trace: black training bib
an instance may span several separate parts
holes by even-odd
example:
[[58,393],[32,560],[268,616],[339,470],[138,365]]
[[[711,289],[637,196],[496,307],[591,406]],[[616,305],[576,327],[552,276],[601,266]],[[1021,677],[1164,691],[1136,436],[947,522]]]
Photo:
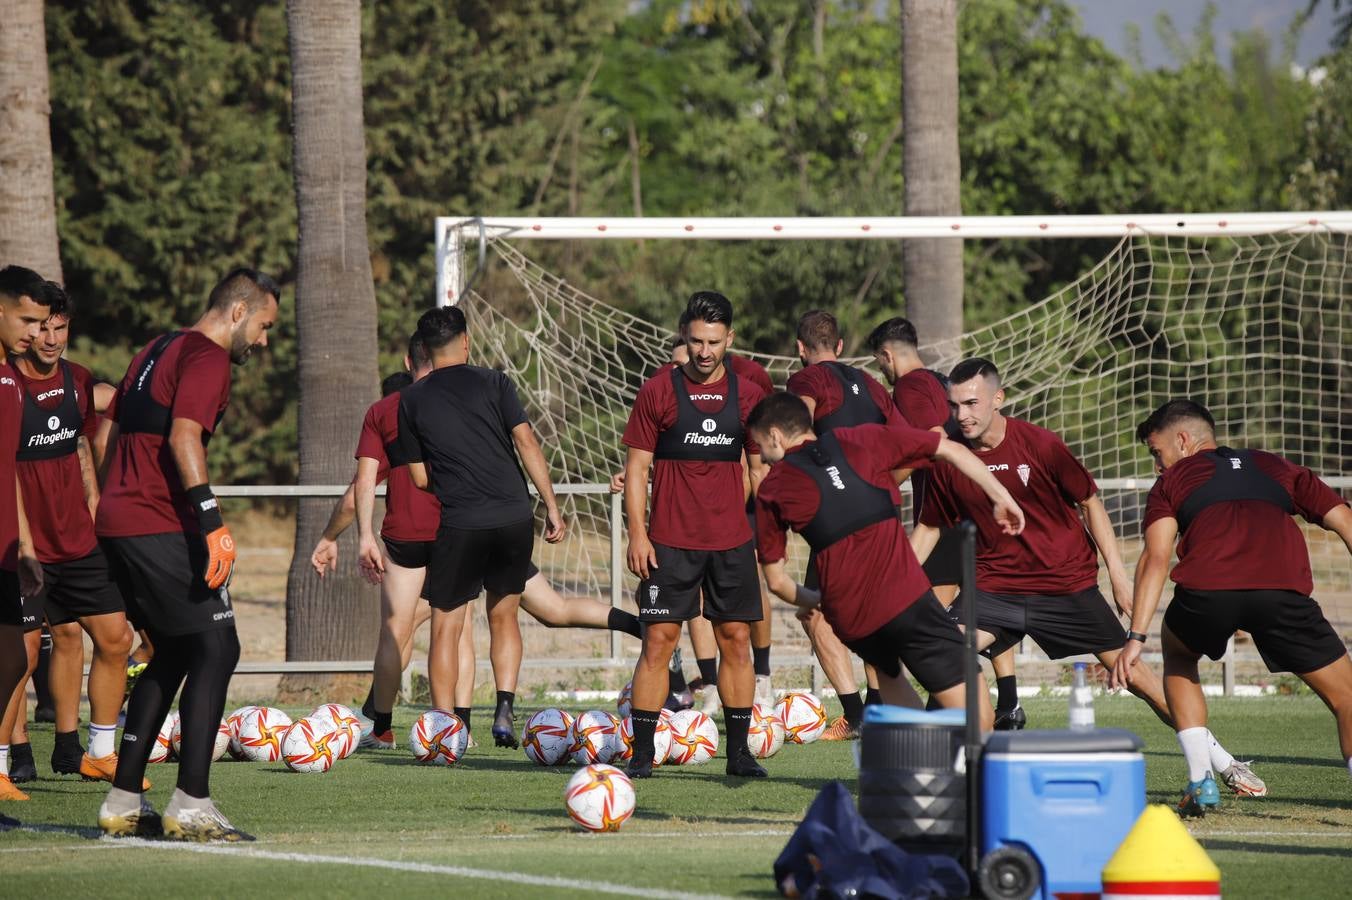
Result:
[[872,484],[859,475],[850,465],[837,439],[828,432],[798,452],[787,455],[784,460],[812,478],[819,494],[819,507],[812,519],[800,532],[814,553],[819,553],[829,546],[870,525],[896,517],[897,511],[890,491]]
[[83,422],[70,365],[60,359],[59,366],[63,376],[62,400],[56,408],[48,410],[41,407],[28,388],[28,382],[16,364],[13,368],[23,388],[23,410],[19,448],[15,458],[19,461],[32,461],[60,458],[76,452]]
[[670,369],[677,406],[677,417],[673,425],[659,433],[654,455],[655,459],[709,461],[740,462],[743,450],[744,436],[738,398],[737,378],[730,369],[726,372],[728,385],[723,405],[716,413],[704,413],[695,406],[688,393],[680,367]]
[[856,368],[836,361],[829,361],[820,363],[834,374],[842,387],[842,403],[836,410],[814,422],[814,430],[818,437],[838,428],[851,427],[866,424],[882,424],[886,422],[886,417],[869,392],[866,383]]
[[1288,491],[1278,482],[1259,468],[1248,451],[1220,447],[1215,450],[1202,451],[1204,455],[1212,461],[1214,468],[1210,478],[1187,496],[1176,512],[1180,533],[1186,530],[1202,510],[1217,503],[1252,500],[1270,503],[1289,515],[1294,511],[1294,503]]

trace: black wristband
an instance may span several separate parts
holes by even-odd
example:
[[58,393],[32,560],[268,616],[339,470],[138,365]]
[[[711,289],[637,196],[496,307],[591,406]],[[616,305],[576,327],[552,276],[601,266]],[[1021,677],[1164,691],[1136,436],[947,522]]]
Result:
[[1136,640],[1143,644],[1147,642],[1148,638],[1147,634],[1134,631],[1128,631],[1127,636],[1127,640]]
[[223,527],[224,523],[217,501],[208,483],[186,489],[185,495],[198,519],[200,529],[204,534],[209,533]]

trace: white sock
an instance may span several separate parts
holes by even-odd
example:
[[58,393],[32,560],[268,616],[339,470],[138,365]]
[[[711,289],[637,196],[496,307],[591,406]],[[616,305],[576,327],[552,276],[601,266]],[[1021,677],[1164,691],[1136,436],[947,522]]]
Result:
[[9,775],[9,766],[10,746],[9,744],[0,745],[0,774]]
[[113,787],[109,791],[105,798],[101,812],[113,815],[128,815],[140,811],[142,795],[138,793],[123,790]]
[[171,796],[168,804],[165,808],[165,815],[171,815],[176,816],[186,812],[194,811],[212,806],[209,798],[197,798],[187,794],[177,787]]
[[1209,742],[1209,755],[1212,771],[1218,775],[1228,771],[1234,762],[1234,757],[1216,740],[1215,735],[1208,730],[1207,734]]
[[1349,775],[1352,776],[1352,758],[1347,759],[1347,764],[1349,771]]
[[1209,730],[1204,727],[1195,727],[1180,730],[1177,736],[1187,764],[1190,782],[1201,781],[1210,770]]
[[99,725],[91,722],[88,728],[88,753],[90,757],[99,758],[109,756],[115,752],[115,739],[116,725]]

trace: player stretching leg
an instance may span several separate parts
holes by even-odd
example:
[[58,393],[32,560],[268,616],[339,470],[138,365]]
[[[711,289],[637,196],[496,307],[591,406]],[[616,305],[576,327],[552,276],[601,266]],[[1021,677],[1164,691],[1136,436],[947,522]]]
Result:
[[180,687],[181,744],[177,786],[163,813],[163,834],[181,840],[236,841],[253,839],[230,824],[210,798],[209,771],[228,686],[240,652],[228,587],[236,555],[234,542],[209,485],[205,449],[228,405],[232,365],[244,365],[256,348],[264,347],[278,313],[279,288],[272,279],[252,269],[234,269],[210,292],[207,311],[191,329],[163,334],[135,356],[119,389],[108,428],[110,454],[95,526],[124,599],[151,636],[155,654],[132,690],[113,784],[98,813],[99,826],[110,835],[157,834],[162,824],[143,792],[142,777],[156,736]]
[[[913,324],[905,318],[895,317],[883,322],[870,333],[867,343],[887,382],[893,386],[892,401],[904,420],[914,427],[938,432],[953,440],[965,443],[948,396],[948,378],[925,367],[918,353],[918,337]],[[1014,647],[1021,635],[997,634],[996,646],[987,649],[996,678],[995,730],[1020,730],[1026,726],[1026,715],[1018,702]],[[943,529],[934,549],[925,561],[924,569],[940,602],[958,619],[958,610],[954,605],[961,579],[960,536],[955,529]],[[918,524],[929,473],[922,468],[908,472],[912,490],[912,526]],[[990,650],[1008,647],[993,655]]]
[[[22,596],[39,596],[43,586],[43,569],[35,554],[13,461],[17,457],[24,402],[17,374],[9,365],[10,354],[23,354],[37,337],[43,322],[50,316],[48,285],[35,271],[12,264],[0,270],[0,370],[0,459],[6,462],[0,481],[0,702],[6,705],[0,713],[0,740],[8,742],[20,712],[10,700],[24,682],[28,666],[23,627]],[[9,780],[9,744],[0,745],[0,800],[25,801],[30,798]],[[0,815],[0,830],[20,824],[8,816]]]
[[[760,777],[766,774],[746,747],[755,687],[748,623],[762,618],[762,604],[750,531],[744,512],[748,491],[742,450],[753,473],[760,467],[758,450],[744,439],[744,419],[762,395],[760,388],[730,371],[723,360],[733,338],[733,310],[727,298],[715,292],[698,292],[687,303],[685,337],[690,359],[684,366],[661,370],[641,387],[622,438],[626,448],[625,506],[628,523],[628,567],[639,578],[640,618],[645,624],[643,648],[633,679],[634,752],[627,771],[633,777],[652,776],[654,730],[670,685],[668,665],[680,635],[681,623],[701,613],[712,621],[720,652],[719,688],[727,734],[727,774]],[[652,521],[647,523],[649,470],[652,474]]]
[[[1148,497],[1143,523],[1145,547],[1136,570],[1132,632],[1113,669],[1113,685],[1131,684],[1142,669],[1137,663],[1167,575],[1177,585],[1163,621],[1164,689],[1187,765],[1189,782],[1177,809],[1184,815],[1198,815],[1219,804],[1205,698],[1199,684],[1198,661],[1203,654],[1219,660],[1237,629],[1249,633],[1270,672],[1295,672],[1334,712],[1342,754],[1352,772],[1352,664],[1343,643],[1311,596],[1313,582],[1306,542],[1291,516],[1296,515],[1337,534],[1352,552],[1352,509],[1311,471],[1272,453],[1217,446],[1213,417],[1203,405],[1189,400],[1172,400],[1159,408],[1137,428],[1137,436],[1149,449],[1160,475]],[[1238,761],[1222,777],[1237,793],[1261,796],[1267,792]],[[1168,571],[1177,538],[1178,565]]]
[[[958,408],[958,421],[973,451],[1025,510],[1026,528],[1019,536],[1004,535],[984,507],[984,498],[966,479],[956,478],[951,467],[936,466],[912,542],[922,560],[938,536],[938,529],[970,517],[978,529],[976,609],[982,647],[990,645],[998,628],[1029,635],[1051,659],[1093,653],[1105,668],[1112,670],[1128,636],[1098,589],[1096,547],[1107,568],[1118,610],[1130,615],[1133,595],[1119,552],[1116,536],[1092,476],[1055,433],[999,413],[1005,397],[995,364],[980,358],[961,361],[951,374],[950,396]],[[1260,796],[1267,788],[1247,767],[1237,762],[1217,741],[1209,746],[1214,771],[1228,773],[1235,790]],[[1174,728],[1159,678],[1140,662],[1133,669],[1129,691],[1146,701],[1165,725]]]

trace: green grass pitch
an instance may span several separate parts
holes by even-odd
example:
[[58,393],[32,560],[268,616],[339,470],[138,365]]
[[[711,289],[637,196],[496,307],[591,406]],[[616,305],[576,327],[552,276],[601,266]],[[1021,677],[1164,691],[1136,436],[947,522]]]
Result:
[[[0,835],[0,896],[169,897],[427,896],[522,897],[774,895],[769,869],[793,827],[824,781],[840,777],[853,787],[853,751],[849,743],[788,747],[768,762],[769,780],[731,782],[722,776],[723,756],[704,766],[662,769],[654,779],[637,784],[638,811],[618,834],[587,835],[575,830],[563,810],[560,792],[573,766],[544,769],[530,764],[520,752],[479,746],[455,769],[416,766],[403,745],[415,709],[396,711],[397,751],[359,753],[323,775],[296,775],[279,764],[220,763],[213,768],[213,795],[236,825],[259,836],[254,844],[204,847],[98,839],[93,825],[105,785],[47,777],[27,786],[31,802],[5,804],[3,811],[23,818],[27,828]],[[1212,702],[1212,727],[1226,745],[1254,764],[1272,792],[1265,800],[1238,800],[1223,789],[1222,811],[1189,826],[1221,868],[1226,898],[1346,897],[1352,886],[1352,782],[1339,756],[1332,718],[1312,696],[1288,697]],[[1175,738],[1134,698],[1104,697],[1096,703],[1099,725],[1131,728],[1146,740],[1148,801],[1172,803],[1185,777]],[[1064,721],[1065,699],[1035,699],[1025,703],[1032,724],[1058,728]],[[175,765],[151,765],[152,800],[161,809],[173,787]],[[38,726],[32,739],[42,773],[52,744],[50,726]],[[487,733],[487,713],[474,724]]]

